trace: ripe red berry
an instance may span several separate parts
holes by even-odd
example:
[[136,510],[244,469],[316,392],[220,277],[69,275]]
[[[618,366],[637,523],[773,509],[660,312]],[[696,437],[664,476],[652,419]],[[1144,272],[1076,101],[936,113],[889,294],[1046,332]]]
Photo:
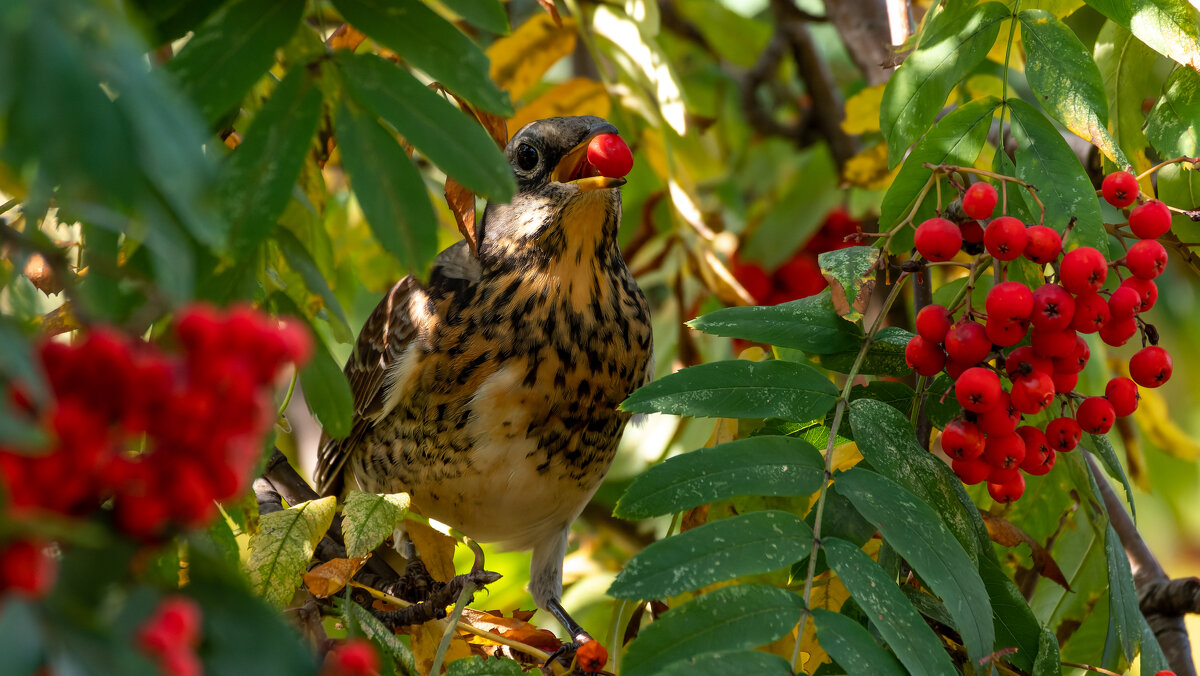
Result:
[[1013,404],[1019,412],[1026,414],[1036,414],[1048,407],[1053,400],[1055,392],[1054,384],[1050,373],[1039,371],[1031,371],[1029,374],[1017,377],[1013,382],[1010,395]]
[[1074,418],[1066,417],[1059,417],[1049,422],[1045,429],[1045,434],[1051,447],[1060,452],[1068,452],[1077,446],[1082,435],[1082,429],[1079,424]]
[[1129,224],[1133,234],[1142,239],[1157,239],[1167,232],[1171,225],[1171,214],[1169,208],[1161,201],[1152,199],[1137,207],[1130,213]]
[[199,659],[193,651],[176,649],[162,655],[160,665],[163,673],[173,676],[203,676],[203,666]]
[[1052,331],[1060,331],[1069,327],[1073,319],[1076,303],[1074,297],[1064,288],[1056,284],[1044,284],[1033,291],[1034,303],[1034,308],[1030,318],[1032,325],[1037,329]]
[[1077,335],[1075,331],[1068,329],[1061,331],[1047,331],[1035,328],[1032,333],[1031,345],[1036,353],[1045,357],[1056,358],[1069,356],[1075,351]]
[[985,411],[977,413],[976,424],[987,437],[1013,434],[1020,423],[1021,415],[1012,403],[1010,394],[1002,389],[1000,393],[1000,399],[997,404]]
[[962,234],[964,245],[963,249],[973,254],[981,253],[983,249],[982,245],[984,234],[984,230],[978,221],[970,220],[959,224],[960,230]]
[[1027,241],[1023,254],[1028,259],[1041,265],[1047,264],[1057,259],[1061,253],[1062,247],[1061,236],[1050,227],[1038,225],[1028,227],[1026,231]]
[[344,644],[330,653],[327,663],[334,676],[374,676],[378,674],[380,665],[378,656],[370,642],[360,638],[346,639]]
[[1107,384],[1105,390],[1105,397],[1112,403],[1116,415],[1122,417],[1129,416],[1137,409],[1140,396],[1137,384],[1129,378],[1118,376],[1111,379]]
[[1121,281],[1121,286],[1131,288],[1138,293],[1141,302],[1137,309],[1137,312],[1145,312],[1153,308],[1156,303],[1158,296],[1158,289],[1157,285],[1154,281],[1143,279],[1136,277],[1128,277]]
[[1082,294],[1075,299],[1076,303],[1074,316],[1071,325],[1072,329],[1081,333],[1095,333],[1105,326],[1112,318],[1112,314],[1109,304],[1103,297],[1096,293]]
[[1018,219],[1007,216],[1002,216],[991,221],[984,231],[984,244],[987,252],[999,261],[1011,261],[1021,256],[1027,243],[1026,226]]
[[764,302],[772,290],[771,278],[762,267],[756,263],[744,263],[735,261],[731,267],[732,274],[752,298],[759,303]]
[[991,350],[991,342],[988,338],[984,327],[976,322],[963,320],[955,324],[947,334],[945,341],[945,348],[950,358],[958,363],[967,364],[975,364],[985,359]]
[[1026,425],[1018,428],[1017,433],[1025,443],[1026,453],[1020,465],[1020,469],[1031,474],[1040,476],[1048,472],[1054,461],[1054,451],[1049,445],[1045,435],[1040,429],[1031,425]]
[[982,431],[975,424],[960,418],[948,422],[942,432],[941,441],[943,451],[952,458],[966,460],[977,458],[984,452],[985,439]]
[[1124,345],[1138,330],[1137,322],[1135,318],[1131,317],[1126,319],[1113,319],[1100,330],[1098,334],[1104,343],[1110,346],[1117,347]]
[[1105,176],[1102,182],[1101,191],[1105,200],[1115,207],[1123,208],[1133,203],[1137,199],[1139,192],[1137,180],[1133,175],[1125,171],[1115,171]]
[[920,335],[914,335],[905,347],[905,359],[908,366],[916,371],[921,376],[933,376],[937,374],[944,368],[946,360],[946,354],[939,343],[929,340]]
[[57,576],[57,561],[47,553],[45,543],[28,540],[17,540],[6,545],[0,552],[0,597],[5,593],[12,593],[33,598],[40,598],[46,595],[53,586]]
[[1136,353],[1130,358],[1129,367],[1131,377],[1140,386],[1150,388],[1159,387],[1170,379],[1172,372],[1172,360],[1169,354],[1164,348],[1157,346],[1149,346]]
[[602,176],[614,178],[623,177],[629,173],[633,165],[632,153],[623,139],[618,134],[602,134],[593,138],[590,142],[587,149],[587,160]]
[[1032,371],[1037,371],[1049,373],[1055,369],[1051,359],[1036,354],[1031,346],[1022,346],[1010,351],[1005,363],[1005,371],[1011,380],[1017,377],[1023,369],[1019,366],[1023,363],[1028,365]]
[[1131,273],[1138,278],[1149,280],[1158,277],[1164,270],[1168,261],[1168,256],[1165,247],[1156,240],[1152,239],[1146,239],[1136,242],[1128,251],[1125,258],[1125,264]]
[[1057,451],[1047,445],[1045,454],[1036,454],[1031,458],[1028,454],[1020,469],[1033,476],[1042,476],[1049,473],[1052,469],[1056,462]]
[[1028,322],[1023,320],[995,320],[989,317],[985,325],[986,334],[992,344],[1002,347],[1010,347],[1020,342],[1027,335]]
[[1017,466],[1023,461],[1026,451],[1025,441],[1015,431],[1004,435],[989,435],[986,440],[984,454],[985,461],[994,468],[1012,468]]
[[978,182],[971,185],[966,191],[962,199],[962,207],[965,214],[971,218],[981,220],[991,218],[998,200],[998,196],[994,187],[985,182]]
[[1060,265],[1059,274],[1061,284],[1066,290],[1075,295],[1098,291],[1107,277],[1108,265],[1103,255],[1097,250],[1091,247],[1078,247],[1064,255]]
[[1092,434],[1105,434],[1111,429],[1116,417],[1115,410],[1110,401],[1103,397],[1093,396],[1083,399],[1076,411],[1075,418],[1083,430]]
[[1078,373],[1066,373],[1054,371],[1051,376],[1054,382],[1056,394],[1065,394],[1073,391],[1078,381]]
[[993,469],[980,456],[972,459],[953,459],[951,463],[951,468],[963,483],[970,485],[976,485],[986,480]]
[[915,321],[916,332],[925,339],[939,343],[944,341],[952,323],[952,317],[945,306],[933,304],[923,308],[917,314]]
[[1021,320],[1028,319],[1033,311],[1034,305],[1034,295],[1026,285],[1015,281],[1006,281],[995,285],[987,294],[985,304],[989,319],[994,318],[998,320]]
[[964,409],[980,413],[995,407],[1002,402],[1003,392],[998,374],[989,369],[980,367],[971,367],[962,373],[955,383],[956,398]]
[[1143,300],[1137,290],[1130,286],[1122,285],[1113,291],[1108,301],[1111,316],[1115,320],[1131,319],[1139,310]]
[[1007,475],[1007,480],[1003,481],[993,481],[990,475],[987,485],[988,493],[995,501],[1006,504],[1018,500],[1023,494],[1025,490],[1025,478],[1014,468],[1015,474]]
[[592,639],[579,647],[576,654],[576,661],[581,670],[586,673],[595,673],[601,671],[607,663],[608,659],[607,651],[601,643]]
[[917,227],[914,237],[914,243],[919,253],[931,262],[939,262],[951,260],[958,252],[962,245],[962,235],[959,227],[947,219],[935,217],[927,220]]
[[1066,373],[1078,373],[1082,371],[1090,358],[1090,348],[1087,343],[1082,337],[1076,336],[1075,341],[1075,346],[1069,354],[1061,357],[1056,357],[1053,359],[1055,372]]

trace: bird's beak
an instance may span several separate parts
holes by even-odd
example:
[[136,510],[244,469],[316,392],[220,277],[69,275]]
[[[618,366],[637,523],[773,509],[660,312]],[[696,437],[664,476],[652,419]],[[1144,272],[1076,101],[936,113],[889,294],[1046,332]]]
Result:
[[616,128],[607,123],[596,125],[589,129],[587,137],[578,145],[564,155],[551,174],[551,180],[561,183],[571,183],[577,185],[580,192],[617,188],[625,184],[627,179],[602,176],[596,168],[587,160],[587,149],[591,139],[600,134],[618,133]]

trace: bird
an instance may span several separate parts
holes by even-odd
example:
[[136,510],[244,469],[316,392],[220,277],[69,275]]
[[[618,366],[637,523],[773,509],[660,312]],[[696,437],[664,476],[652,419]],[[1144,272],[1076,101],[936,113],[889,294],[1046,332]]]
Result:
[[532,550],[529,590],[536,605],[553,615],[579,645],[592,639],[561,605],[563,564],[570,528],[604,479],[629,416],[618,404],[653,376],[653,342],[648,303],[621,255],[617,242],[624,178],[605,176],[589,162],[587,150],[592,138],[619,131],[599,116],[552,117],[528,123],[510,138],[504,152],[518,186],[510,202],[488,202],[475,234],[475,248],[466,238],[439,253],[425,285],[410,275],[393,285],[366,320],[344,370],[352,388],[355,410],[352,432],[342,439],[323,437],[314,476],[318,491],[329,496],[353,485],[372,493],[408,493],[415,510],[480,542],[495,542],[509,550]]

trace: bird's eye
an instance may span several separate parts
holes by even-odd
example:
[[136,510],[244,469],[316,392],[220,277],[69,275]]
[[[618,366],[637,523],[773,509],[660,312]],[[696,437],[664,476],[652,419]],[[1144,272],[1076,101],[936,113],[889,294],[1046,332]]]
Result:
[[531,170],[538,164],[539,158],[539,153],[537,149],[528,144],[522,144],[518,146],[516,153],[516,161],[519,168],[525,171]]

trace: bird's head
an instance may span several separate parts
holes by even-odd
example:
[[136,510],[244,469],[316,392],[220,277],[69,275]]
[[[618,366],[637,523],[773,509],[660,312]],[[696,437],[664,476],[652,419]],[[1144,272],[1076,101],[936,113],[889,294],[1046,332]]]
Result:
[[480,231],[480,258],[534,255],[541,258],[560,256],[574,242],[578,247],[590,242],[614,242],[621,211],[620,187],[627,181],[620,176],[608,176],[589,160],[588,145],[596,136],[619,133],[612,124],[596,116],[547,118],[524,125],[509,141],[505,153],[517,182],[517,192],[508,204],[488,203]]

